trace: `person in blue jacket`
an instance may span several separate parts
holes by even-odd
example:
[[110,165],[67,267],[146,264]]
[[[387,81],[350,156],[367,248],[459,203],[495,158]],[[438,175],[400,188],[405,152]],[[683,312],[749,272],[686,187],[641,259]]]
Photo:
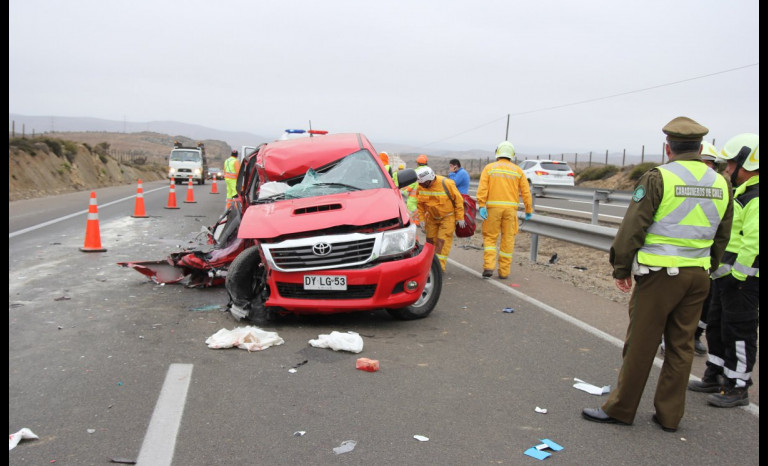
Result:
[[454,181],[461,195],[468,194],[469,189],[470,179],[468,172],[463,168],[461,166],[461,162],[457,159],[451,159],[449,162],[449,178]]

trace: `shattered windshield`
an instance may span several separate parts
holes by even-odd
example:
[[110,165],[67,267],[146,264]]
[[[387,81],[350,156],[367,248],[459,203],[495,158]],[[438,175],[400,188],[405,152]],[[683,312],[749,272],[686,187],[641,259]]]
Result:
[[329,169],[322,172],[318,172],[311,168],[306,173],[302,181],[286,190],[284,194],[286,199],[304,198],[353,191],[375,189],[388,187],[384,173],[375,160],[367,150],[361,150],[345,157]]
[[199,151],[187,150],[174,150],[171,152],[170,159],[171,161],[182,162],[200,162],[201,158]]

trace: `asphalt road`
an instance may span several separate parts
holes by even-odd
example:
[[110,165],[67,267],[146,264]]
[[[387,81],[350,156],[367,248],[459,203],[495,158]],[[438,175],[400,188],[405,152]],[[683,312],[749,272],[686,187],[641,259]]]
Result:
[[[574,377],[598,386],[614,384],[621,361],[621,337],[626,326],[626,309],[581,290],[565,287],[542,276],[512,276],[509,281],[481,280],[477,271],[479,251],[456,248],[451,254],[439,304],[426,320],[399,322],[380,311],[318,317],[286,318],[264,329],[278,333],[285,343],[256,352],[233,349],[209,349],[204,341],[218,330],[245,325],[221,310],[228,301],[224,287],[201,289],[155,285],[136,272],[115,265],[125,260],[160,260],[183,246],[194,246],[201,227],[211,225],[224,209],[224,194],[209,194],[210,185],[193,187],[196,203],[184,203],[187,187],[177,187],[178,210],[167,210],[168,185],[160,182],[144,184],[147,219],[133,218],[135,187],[98,190],[100,231],[104,253],[83,253],[78,248],[83,246],[89,193],[9,203],[9,434],[27,427],[40,439],[23,441],[9,453],[9,464],[108,464],[111,459],[130,459],[153,465],[286,464],[400,464],[415,465],[534,464],[523,452],[549,438],[565,448],[548,458],[563,464],[757,464],[759,460],[759,407],[720,409],[708,407],[703,394],[689,393],[685,416],[677,433],[662,432],[651,420],[658,367],[653,369],[633,426],[600,425],[581,420],[581,408],[599,406],[604,399],[573,388]],[[365,342],[360,355],[312,347],[307,341],[335,330],[359,332]],[[357,357],[378,359],[382,368],[375,374],[354,369]],[[333,450],[349,439],[357,443],[352,451],[336,455]],[[74,214],[71,218],[35,227]]]

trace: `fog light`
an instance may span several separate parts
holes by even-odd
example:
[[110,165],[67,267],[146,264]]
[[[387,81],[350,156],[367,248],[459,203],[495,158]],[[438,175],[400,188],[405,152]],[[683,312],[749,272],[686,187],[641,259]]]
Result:
[[415,292],[418,288],[418,282],[414,280],[410,280],[405,283],[405,289],[410,292]]

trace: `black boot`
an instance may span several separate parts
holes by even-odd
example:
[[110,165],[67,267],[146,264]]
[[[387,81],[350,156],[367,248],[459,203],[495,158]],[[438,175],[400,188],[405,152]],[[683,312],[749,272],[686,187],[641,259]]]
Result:
[[711,405],[726,408],[749,405],[748,387],[731,387],[723,390],[720,393],[707,396],[707,402]]
[[708,368],[706,370],[704,375],[700,381],[690,381],[688,385],[688,390],[697,392],[710,393],[716,393],[720,392],[724,384],[723,376]]

